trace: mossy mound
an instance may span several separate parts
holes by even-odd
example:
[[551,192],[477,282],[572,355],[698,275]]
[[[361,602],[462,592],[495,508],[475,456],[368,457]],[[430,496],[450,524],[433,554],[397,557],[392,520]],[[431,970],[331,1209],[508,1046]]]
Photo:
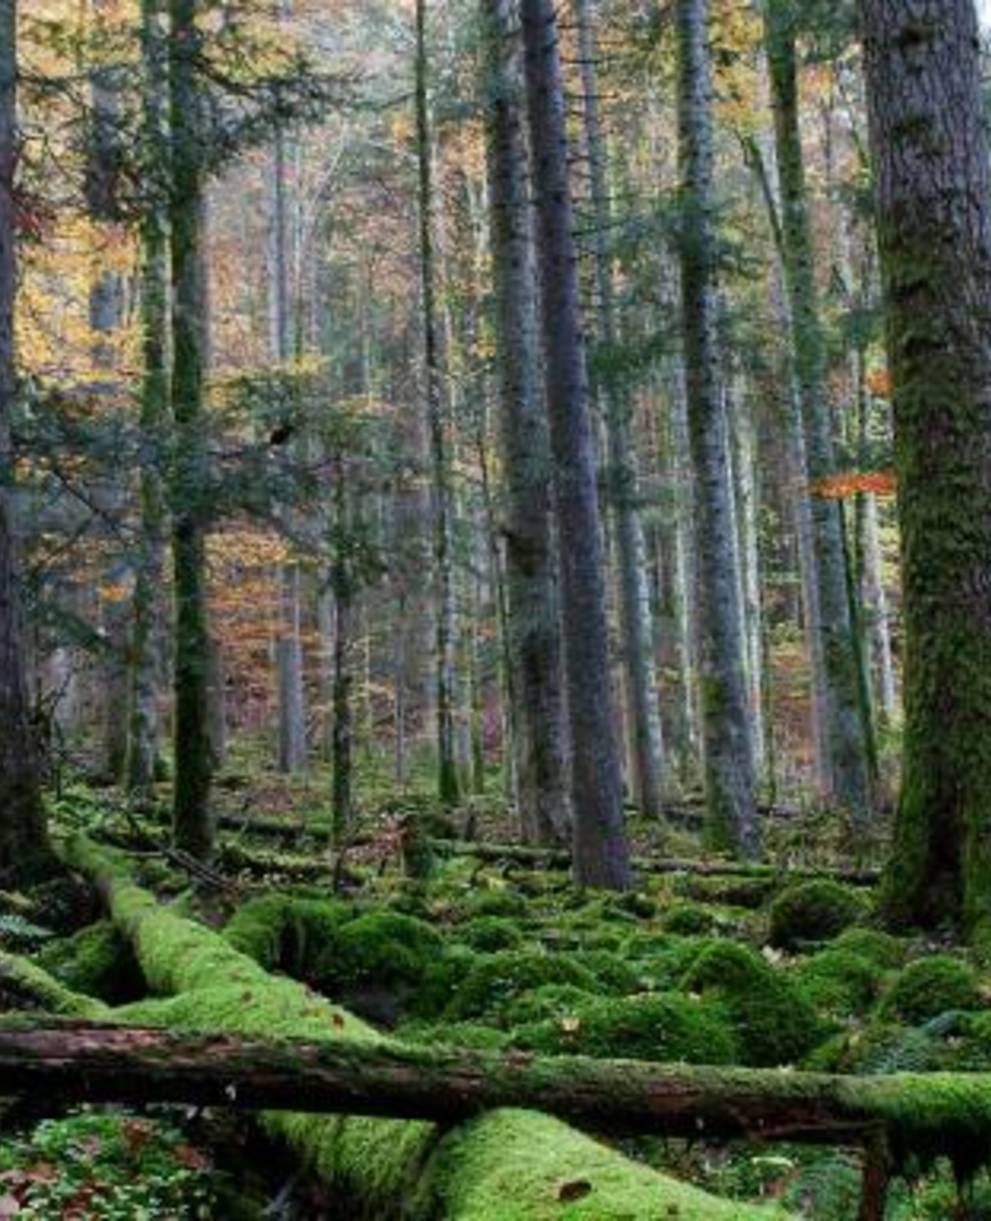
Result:
[[662,993],[586,1001],[566,1017],[523,1025],[513,1032],[512,1043],[519,1048],[551,1055],[577,1054],[601,1057],[662,1061],[680,1061],[699,1064],[732,1064],[737,1056],[737,1041],[724,1011],[718,1006],[677,993]]
[[501,1050],[506,1046],[509,1038],[507,1032],[482,1023],[466,1022],[450,1022],[438,1023],[416,1020],[402,1023],[393,1034],[404,1042],[435,1046],[439,1044],[474,1050]]
[[741,1063],[753,1066],[785,1065],[799,1061],[819,1038],[820,1029],[815,1010],[796,985],[752,950],[733,942],[719,941],[710,944],[696,959],[683,978],[682,990],[720,1001],[725,1006],[737,1034]]
[[839,1018],[865,1013],[877,997],[879,986],[879,973],[876,966],[868,959],[847,950],[830,948],[814,955],[801,963],[795,974],[805,997],[820,1011]]
[[224,935],[233,948],[253,959],[267,970],[281,969],[297,977],[310,979],[323,973],[323,964],[334,959],[342,927],[354,918],[354,910],[344,903],[327,899],[315,899],[287,893],[273,893],[250,901],[238,909],[224,928]]
[[885,999],[883,1007],[885,1015],[896,1017],[910,1024],[917,1024],[952,1010],[964,1010],[977,1008],[980,1002],[976,973],[970,965],[949,955],[933,955],[911,962],[899,975]]
[[518,920],[527,918],[527,906],[525,897],[516,891],[505,889],[492,888],[474,891],[463,900],[462,907],[463,916],[467,921],[482,916],[499,916]]
[[689,902],[680,902],[672,906],[662,919],[662,926],[665,931],[673,934],[689,936],[710,934],[725,923],[708,907]]
[[112,1005],[123,1004],[140,999],[146,992],[144,980],[130,944],[109,921],[99,921],[68,937],[49,942],[36,957],[37,964],[72,991],[98,998]]
[[907,949],[904,941],[890,934],[874,929],[854,927],[846,930],[833,941],[830,948],[854,953],[874,963],[877,967],[887,969],[903,966],[906,957]]
[[447,1006],[445,1016],[453,1020],[466,1020],[484,1017],[503,1025],[508,1005],[523,993],[548,984],[569,984],[591,993],[597,990],[596,979],[588,969],[578,964],[571,955],[522,950],[504,952],[482,957],[477,961]]
[[705,949],[713,945],[719,944],[718,940],[706,937],[683,937],[670,934],[650,933],[645,931],[632,934],[626,941],[623,948],[625,957],[634,964],[639,974],[649,980],[652,987],[662,991],[677,987],[685,973]]
[[514,1027],[549,1020],[555,1020],[571,1016],[594,998],[592,993],[570,984],[549,984],[523,993],[507,1004],[504,1010],[504,1018],[507,1024]]
[[751,909],[761,909],[778,888],[780,882],[774,876],[744,877],[709,877],[693,874],[684,874],[677,877],[675,883],[675,894],[702,904],[712,904]]
[[771,904],[769,938],[772,945],[792,950],[803,943],[829,941],[866,915],[867,906],[862,896],[850,888],[829,879],[817,879],[788,887]]
[[640,975],[634,967],[622,957],[606,950],[580,950],[570,955],[572,961],[591,972],[599,986],[598,991],[605,991],[615,995],[628,995],[642,990]]
[[503,916],[489,915],[476,918],[458,930],[459,939],[475,950],[483,952],[494,952],[518,948],[524,939],[518,923],[515,919]]

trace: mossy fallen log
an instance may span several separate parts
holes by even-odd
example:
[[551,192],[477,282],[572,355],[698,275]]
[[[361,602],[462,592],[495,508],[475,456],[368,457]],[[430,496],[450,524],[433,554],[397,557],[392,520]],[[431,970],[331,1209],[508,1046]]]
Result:
[[7,1000],[8,1004],[26,1004],[52,1014],[96,1021],[110,1015],[109,1007],[101,1001],[71,990],[45,970],[28,959],[9,952],[0,952],[0,992]]
[[538,1096],[544,1111],[598,1128],[669,1135],[842,1143],[870,1138],[878,1131],[930,1142],[980,1138],[991,1148],[991,1074],[902,1074],[883,1077],[858,1077],[776,1071],[696,1067],[569,1056],[541,1057],[380,1042],[265,1040],[93,1023],[43,1024],[22,1019],[11,1027],[0,1026],[0,1096],[40,1088],[73,1100],[163,1101],[253,1109],[288,1109],[457,1123],[495,1109],[516,1108]]
[[[447,1221],[618,1221],[632,1217],[689,1216],[699,1221],[758,1221],[781,1213],[718,1198],[635,1163],[551,1117],[529,1111],[501,1109],[446,1128],[428,1122],[348,1116],[323,1117],[297,1112],[264,1111],[260,1120],[270,1133],[281,1138],[331,1186],[337,1203],[352,1217],[443,1218]],[[275,977],[227,944],[222,936],[168,910],[130,880],[125,862],[79,835],[61,846],[65,862],[89,876],[103,893],[114,921],[129,938],[152,989],[173,999],[131,1006],[117,1013],[131,1021],[167,1022],[172,1029],[308,1040],[340,1046],[382,1047],[385,1042],[374,1030],[294,981]]]
[[[703,861],[657,857],[635,857],[632,861],[634,869],[644,873],[667,874],[681,873],[712,877],[768,878],[787,882],[828,878],[858,886],[874,886],[881,876],[876,869],[849,867],[793,867],[730,861]],[[513,844],[496,844],[454,840],[432,839],[428,842],[432,850],[439,856],[467,855],[486,861],[509,861],[533,867],[570,869],[571,853],[566,849],[552,849]]]

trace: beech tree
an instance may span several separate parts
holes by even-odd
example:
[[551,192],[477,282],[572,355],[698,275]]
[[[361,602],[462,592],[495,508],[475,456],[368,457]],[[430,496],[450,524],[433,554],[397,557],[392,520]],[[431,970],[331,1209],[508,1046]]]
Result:
[[886,912],[893,924],[933,927],[955,917],[976,937],[991,933],[988,904],[991,893],[991,597],[991,274],[991,192],[977,20],[972,0],[863,0],[861,7],[871,147],[875,166],[877,220],[894,406],[905,620],[905,722],[902,784],[885,895]]

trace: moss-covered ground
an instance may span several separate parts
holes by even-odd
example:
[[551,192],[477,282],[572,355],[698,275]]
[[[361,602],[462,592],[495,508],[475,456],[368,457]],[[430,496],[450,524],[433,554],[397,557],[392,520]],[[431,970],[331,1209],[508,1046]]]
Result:
[[[815,1069],[867,1075],[991,1069],[991,1018],[987,974],[958,946],[889,935],[876,926],[871,890],[787,876],[719,877],[688,873],[642,875],[632,896],[580,893],[562,871],[464,855],[438,856],[427,879],[404,879],[393,829],[398,816],[447,819],[459,839],[467,829],[492,844],[512,840],[504,805],[494,797],[442,815],[427,798],[370,797],[337,894],[333,894],[321,812],[313,794],[296,790],[273,812],[298,829],[283,840],[233,832],[238,851],[218,861],[230,885],[208,896],[189,893],[189,877],[160,860],[136,860],[137,876],[183,919],[166,934],[157,920],[141,927],[140,903],[134,896],[138,960],[95,905],[79,904],[81,932],[64,919],[35,943],[13,945],[98,1015],[108,1003],[123,1017],[197,1025],[207,1012],[220,1026],[278,1034],[266,1004],[247,1014],[243,996],[262,996],[274,974],[298,981],[303,989],[280,1000],[296,1031],[374,1038],[385,1032],[405,1041],[542,1054],[564,1053],[706,1064]],[[341,1176],[341,1160],[384,1167],[379,1181],[363,1172],[364,1203],[331,1201],[309,1194],[306,1178],[286,1196],[287,1216],[387,1216],[396,1188],[389,1166],[419,1167],[409,1206],[414,1215],[498,1221],[527,1217],[601,1218],[602,1185],[629,1162],[598,1161],[603,1144],[561,1142],[561,1123],[503,1112],[460,1127],[439,1143],[424,1126],[351,1119],[349,1142],[310,1143],[310,1170]],[[630,1217],[705,1216],[692,1185],[731,1202],[723,1215],[744,1217],[750,1205],[773,1203],[794,1217],[855,1217],[862,1169],[859,1149],[685,1142],[642,1137],[622,1144],[648,1178],[627,1178]],[[886,1214],[891,1219],[991,1215],[983,1140],[897,1148],[898,1171]],[[505,1167],[532,1164],[540,1176],[558,1151],[557,1192],[526,1214],[515,1210]],[[57,810],[62,824],[124,839],[132,828],[77,788]],[[693,827],[675,827],[663,841],[657,827],[633,824],[641,853],[699,856]],[[771,852],[808,867],[820,863],[799,825],[772,830]],[[650,1166],[685,1183],[686,1196],[667,1214],[652,1213]],[[18,987],[10,971],[2,992],[7,1007],[60,1008],[61,993]],[[24,920],[46,926],[30,896],[7,896]],[[173,999],[143,1001],[139,961],[150,993]],[[115,923],[127,929],[127,900]]]

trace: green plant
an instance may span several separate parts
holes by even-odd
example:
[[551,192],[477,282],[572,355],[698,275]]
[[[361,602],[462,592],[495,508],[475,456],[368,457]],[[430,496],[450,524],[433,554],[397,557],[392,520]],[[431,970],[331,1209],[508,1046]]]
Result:
[[85,1218],[89,1221],[136,1221],[140,1218],[205,1218],[211,1216],[212,1170],[209,1160],[186,1141],[181,1131],[172,1125],[119,1112],[84,1111],[61,1119],[42,1121],[28,1138],[6,1142],[0,1149],[3,1189],[12,1206],[2,1215],[15,1215],[28,1221]]
[[861,895],[849,888],[829,879],[817,879],[789,887],[778,896],[771,905],[769,938],[772,945],[792,949],[804,942],[818,942],[830,940],[866,914],[867,906]]
[[910,963],[897,978],[884,1002],[884,1013],[898,1017],[909,1024],[918,1024],[948,1011],[976,1008],[979,1004],[976,974],[970,965],[949,955],[933,955]]

